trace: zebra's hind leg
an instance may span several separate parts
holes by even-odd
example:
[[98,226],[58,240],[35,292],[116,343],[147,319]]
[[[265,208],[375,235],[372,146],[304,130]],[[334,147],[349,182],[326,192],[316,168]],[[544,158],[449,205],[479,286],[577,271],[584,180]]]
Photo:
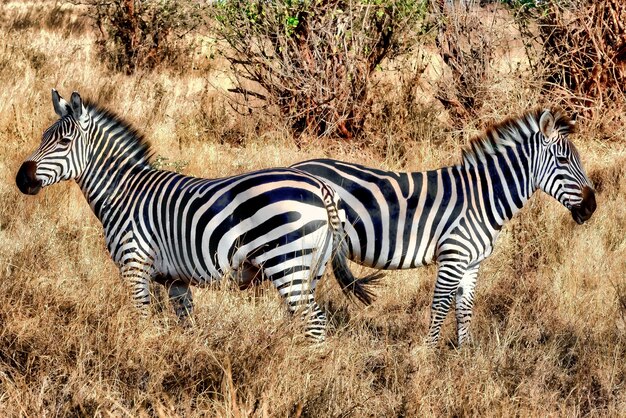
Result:
[[[306,322],[305,331],[305,336],[315,342],[323,342],[326,337],[326,331],[327,317],[315,300],[315,292],[317,284],[323,274],[332,252],[332,235],[325,229],[316,234],[310,234],[284,246],[279,248],[279,253],[268,258],[255,260],[255,265],[263,265],[263,273],[274,285],[283,299],[287,302],[288,308],[291,313],[301,312]],[[268,257],[267,253],[262,257]]]
[[479,264],[477,264],[468,268],[460,282],[456,294],[456,306],[455,310],[457,325],[458,346],[460,346],[471,341],[471,335],[469,331],[472,315],[474,299],[474,291],[477,279]]
[[310,293],[311,301],[306,306],[302,314],[307,323],[305,332],[305,336],[311,340],[317,342],[323,342],[326,337],[327,318],[325,313],[323,312],[314,299],[314,290]]
[[170,301],[180,322],[187,325],[187,320],[193,311],[193,297],[191,287],[186,283],[177,281],[168,284],[168,293]]
[[306,322],[305,336],[315,342],[323,342],[326,337],[326,329],[327,319],[325,314],[318,305],[314,298],[315,288],[320,276],[309,277],[310,270],[290,268],[280,274],[276,274],[270,277],[282,297],[286,300],[289,310],[292,314],[300,311]]
[[453,297],[467,268],[465,263],[455,260],[445,260],[439,262],[437,277],[431,309],[431,318],[428,336],[426,343],[431,346],[436,346],[439,340],[441,327],[447,315],[451,305]]

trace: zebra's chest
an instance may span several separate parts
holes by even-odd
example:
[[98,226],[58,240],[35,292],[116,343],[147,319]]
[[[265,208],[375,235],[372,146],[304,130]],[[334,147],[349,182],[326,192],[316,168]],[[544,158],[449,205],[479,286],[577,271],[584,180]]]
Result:
[[474,215],[469,210],[464,217],[460,218],[458,223],[448,232],[441,237],[435,258],[444,253],[455,253],[459,258],[464,260],[470,264],[475,264],[479,263],[491,255],[499,231],[489,227],[485,222],[482,222]]
[[188,237],[184,237],[179,230],[170,230],[157,224],[147,225],[135,218],[130,218],[118,226],[112,225],[105,229],[105,237],[108,249],[114,262],[119,266],[132,262],[142,264],[150,267],[151,273],[155,276],[164,276],[171,280],[180,280],[198,285],[210,283],[222,275],[221,269],[210,262],[211,258],[208,253],[208,248],[197,248]]

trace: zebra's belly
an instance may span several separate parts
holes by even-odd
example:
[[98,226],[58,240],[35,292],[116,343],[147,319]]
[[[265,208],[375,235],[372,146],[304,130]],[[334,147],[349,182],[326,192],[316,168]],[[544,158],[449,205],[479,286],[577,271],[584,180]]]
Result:
[[[216,219],[222,223],[210,219],[216,226],[210,223],[204,224],[199,222],[173,229],[162,226],[150,229],[138,224],[126,225],[127,233],[113,245],[117,258],[123,263],[124,254],[131,252],[145,265],[150,265],[153,270],[153,275],[165,277],[199,286],[210,285],[224,278],[232,278],[243,288],[261,277],[261,270],[269,276],[290,262],[311,263],[310,267],[317,266],[318,253],[326,254],[322,249],[330,248],[331,235],[328,223],[328,215],[325,207],[312,206],[304,203],[296,205],[292,201],[285,211],[278,205],[269,206],[258,211],[252,217],[239,219]],[[276,213],[282,210],[294,216],[277,218]]]
[[168,238],[163,232],[152,243],[152,252],[154,260],[154,268],[158,274],[165,275],[173,280],[177,280],[197,286],[209,286],[218,282],[225,277],[233,276],[233,255],[229,250],[228,243],[221,242],[207,238],[203,239],[202,231],[180,240]]
[[434,253],[427,256],[420,257],[404,255],[401,254],[395,257],[375,259],[366,257],[363,258],[358,250],[350,253],[350,259],[358,264],[373,268],[387,270],[398,270],[415,268],[425,266],[435,262]]
[[262,272],[261,268],[251,263],[246,262],[236,268],[221,272],[209,272],[196,269],[190,271],[179,266],[171,266],[161,265],[156,268],[158,272],[157,277],[166,277],[166,282],[181,281],[196,286],[211,286],[218,283],[223,279],[233,280],[237,286],[244,289],[262,280]]
[[207,269],[202,265],[195,263],[183,263],[166,259],[159,257],[156,258],[154,265],[157,275],[163,275],[172,281],[180,281],[197,286],[209,286],[218,282],[223,275],[219,272],[215,270],[211,271]]
[[438,243],[434,238],[427,242],[418,242],[413,240],[403,241],[389,239],[385,242],[372,236],[359,234],[350,226],[346,226],[346,231],[348,234],[350,246],[350,251],[349,255],[351,260],[357,263],[368,267],[387,270],[395,270],[415,268],[427,265],[435,262],[435,255]]

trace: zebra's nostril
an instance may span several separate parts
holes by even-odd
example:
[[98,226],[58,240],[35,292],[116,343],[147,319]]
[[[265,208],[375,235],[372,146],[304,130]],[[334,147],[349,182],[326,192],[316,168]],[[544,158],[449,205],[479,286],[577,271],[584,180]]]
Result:
[[574,219],[579,225],[590,219],[592,215],[595,211],[597,206],[596,203],[594,190],[589,187],[584,187],[582,190],[582,200],[581,204],[571,209],[571,212]]
[[25,194],[29,194],[33,195],[38,193],[42,186],[41,181],[36,178],[37,163],[30,161],[25,161],[22,165],[18,171],[16,178],[16,184],[18,188],[21,192]]
[[589,187],[585,187],[582,194],[583,196],[583,200],[582,205],[590,215],[596,210],[597,206],[595,197],[595,193],[593,189]]

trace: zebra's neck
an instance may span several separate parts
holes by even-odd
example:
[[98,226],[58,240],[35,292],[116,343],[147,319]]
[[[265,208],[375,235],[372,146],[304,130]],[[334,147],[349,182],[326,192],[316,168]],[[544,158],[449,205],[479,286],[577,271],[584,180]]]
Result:
[[533,136],[529,135],[514,141],[510,141],[481,155],[470,163],[465,157],[464,165],[469,178],[469,185],[472,189],[472,195],[479,204],[474,206],[480,209],[484,222],[496,232],[524,206],[536,189],[533,173],[534,161],[534,154]]
[[115,202],[123,198],[123,194],[137,173],[153,170],[149,162],[150,154],[149,146],[143,138],[125,122],[113,114],[93,106],[89,106],[90,122],[87,141],[87,152],[85,169],[76,180],[95,214],[103,223],[109,210],[113,207]]

